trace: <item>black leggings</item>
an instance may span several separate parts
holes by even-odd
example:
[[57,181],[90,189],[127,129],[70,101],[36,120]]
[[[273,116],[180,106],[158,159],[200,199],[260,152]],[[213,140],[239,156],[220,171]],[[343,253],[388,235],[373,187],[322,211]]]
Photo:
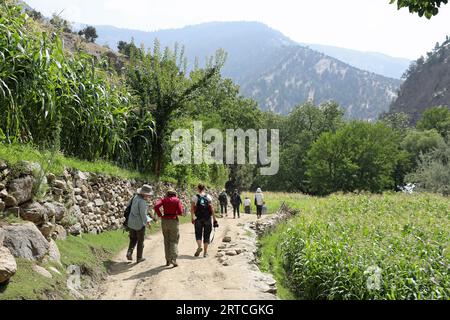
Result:
[[212,224],[211,219],[207,220],[196,220],[195,223],[195,232],[196,240],[199,241],[203,240],[203,243],[208,244],[210,244],[210,237],[212,230]]
[[226,215],[227,213],[227,206],[226,202],[225,204],[220,203],[222,204],[220,204],[221,208],[221,214],[225,213]]
[[257,206],[257,216],[259,217],[263,216],[262,215],[263,206],[261,205],[262,206]]

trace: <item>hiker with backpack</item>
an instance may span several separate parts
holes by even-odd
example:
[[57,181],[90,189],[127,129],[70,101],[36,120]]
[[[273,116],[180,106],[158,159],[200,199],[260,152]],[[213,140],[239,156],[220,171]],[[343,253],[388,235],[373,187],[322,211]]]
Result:
[[[212,205],[212,197],[206,193],[206,187],[202,184],[198,184],[198,194],[193,197],[191,202],[192,222],[195,227],[195,234],[198,247],[195,253],[195,257],[199,257],[200,254],[203,250],[205,259],[208,255],[207,251],[210,243],[210,238],[213,226],[212,221],[213,219],[214,223],[214,227],[218,227],[217,219],[216,219],[213,206]],[[204,247],[202,250],[202,243],[203,242]]]
[[255,205],[257,209],[257,217],[259,220],[262,216],[263,212],[263,208],[265,205],[264,196],[262,192],[261,188],[258,188],[255,195]]
[[[178,198],[177,193],[172,187],[167,192],[166,197],[163,198],[157,201],[154,207],[156,214],[161,218],[162,230],[164,241],[166,264],[167,267],[171,264],[175,267],[177,267],[178,245],[180,236],[179,231],[179,219],[178,217],[183,215],[183,207],[180,199]],[[161,207],[163,208],[163,212],[161,212]]]
[[225,217],[229,216],[227,215],[228,197],[226,191],[227,190],[223,190],[221,194],[219,195],[219,199],[221,210],[221,214],[223,218],[223,214],[225,213]]
[[133,261],[132,254],[137,245],[137,263],[144,261],[143,254],[145,234],[145,229],[147,225],[150,226],[152,219],[156,221],[156,218],[148,216],[148,203],[153,195],[153,191],[152,187],[148,185],[145,185],[137,191],[128,205],[125,211],[125,220],[124,225],[129,232],[130,242],[126,257],[129,261]]
[[237,189],[234,192],[234,193],[231,198],[231,203],[233,207],[233,214],[235,220],[236,218],[236,213],[239,219],[240,217],[240,207],[242,203],[242,199]]

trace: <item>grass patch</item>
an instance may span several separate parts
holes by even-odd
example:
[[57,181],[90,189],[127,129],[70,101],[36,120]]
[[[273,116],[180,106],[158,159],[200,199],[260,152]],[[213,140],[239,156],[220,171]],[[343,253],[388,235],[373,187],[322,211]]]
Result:
[[66,287],[66,278],[64,268],[61,267],[54,264],[45,264],[41,265],[48,270],[48,267],[55,267],[61,274],[51,272],[53,277],[52,279],[47,278],[35,272],[33,269],[34,262],[23,259],[16,259],[18,269],[16,274],[11,279],[8,285],[0,286],[0,300],[37,300],[60,299],[72,299]]

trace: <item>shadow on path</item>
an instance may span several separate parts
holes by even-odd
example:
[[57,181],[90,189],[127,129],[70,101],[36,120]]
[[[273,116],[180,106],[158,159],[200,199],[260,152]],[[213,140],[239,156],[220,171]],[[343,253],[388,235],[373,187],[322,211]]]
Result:
[[172,267],[168,267],[164,265],[165,266],[160,266],[138,274],[132,276],[124,280],[136,280],[143,279],[158,275],[160,273],[165,270],[169,270],[174,268]]

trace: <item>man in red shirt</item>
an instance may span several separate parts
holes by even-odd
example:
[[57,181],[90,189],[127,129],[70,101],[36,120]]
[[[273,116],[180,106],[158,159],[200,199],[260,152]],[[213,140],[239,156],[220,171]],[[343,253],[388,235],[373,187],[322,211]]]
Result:
[[[177,196],[175,189],[169,189],[165,198],[163,198],[157,201],[154,207],[155,212],[162,219],[162,229],[164,240],[166,262],[166,266],[173,264],[174,268],[178,266],[177,262],[179,235],[179,221],[178,217],[183,215],[183,207],[181,201]],[[163,208],[163,212],[161,212],[161,207]]]

